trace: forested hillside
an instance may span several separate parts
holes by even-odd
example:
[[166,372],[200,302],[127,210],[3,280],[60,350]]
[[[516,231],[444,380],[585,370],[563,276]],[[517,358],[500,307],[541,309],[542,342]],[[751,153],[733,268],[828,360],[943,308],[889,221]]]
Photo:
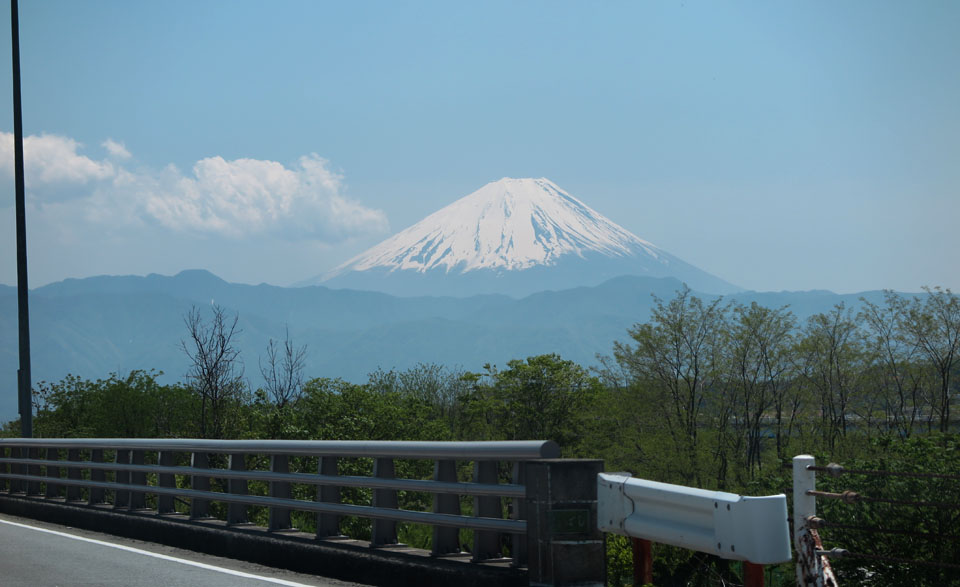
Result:
[[[30,299],[33,380],[55,381],[70,374],[93,379],[112,372],[155,369],[165,374],[157,379],[165,384],[183,380],[189,364],[179,345],[185,335],[184,318],[193,307],[206,308],[216,305],[240,315],[236,342],[250,368],[246,370],[247,384],[255,388],[263,385],[256,366],[270,339],[282,338],[286,331],[311,350],[305,358],[308,374],[361,382],[377,368],[407,370],[422,362],[477,371],[486,363],[502,365],[514,358],[554,352],[585,367],[597,366],[596,354],[610,354],[613,341],[624,336],[630,325],[647,319],[654,304],[651,294],[667,299],[684,285],[675,279],[619,277],[597,286],[542,292],[519,299],[496,295],[466,297],[398,297],[372,292],[309,287],[295,288],[227,283],[207,271],[185,271],[173,276],[108,276],[66,280],[34,289]],[[882,303],[882,291],[848,295],[812,290],[808,292],[743,292],[729,298],[748,305],[753,301],[772,307],[788,306],[800,320],[844,302],[850,308],[858,307],[860,298]],[[0,368],[14,373],[17,365],[16,297],[12,288],[0,289]],[[0,420],[16,416],[15,378],[0,381]],[[704,300],[716,297],[698,293]]]

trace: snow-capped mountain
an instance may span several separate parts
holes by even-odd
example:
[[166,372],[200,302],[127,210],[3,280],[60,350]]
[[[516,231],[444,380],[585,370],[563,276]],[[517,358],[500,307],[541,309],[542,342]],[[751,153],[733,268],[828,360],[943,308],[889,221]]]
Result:
[[617,225],[547,179],[502,179],[491,183],[445,207],[311,282],[333,287],[376,290],[399,295],[467,295],[485,293],[524,295],[537,291],[594,285],[618,275],[677,277],[700,291],[725,294],[739,288],[688,264]]

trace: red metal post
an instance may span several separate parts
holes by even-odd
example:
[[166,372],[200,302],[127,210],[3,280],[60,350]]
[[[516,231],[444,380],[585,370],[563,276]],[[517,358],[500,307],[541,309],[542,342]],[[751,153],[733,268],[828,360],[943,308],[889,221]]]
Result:
[[645,539],[631,538],[634,570],[634,586],[639,586],[653,583],[652,564],[652,545],[650,541]]
[[764,567],[765,566],[745,561],[743,564],[744,587],[764,587]]

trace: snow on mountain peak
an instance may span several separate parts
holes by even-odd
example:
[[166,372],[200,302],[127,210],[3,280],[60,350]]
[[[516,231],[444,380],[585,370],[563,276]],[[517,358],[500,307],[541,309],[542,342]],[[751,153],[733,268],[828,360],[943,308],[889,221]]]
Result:
[[487,185],[445,207],[345,263],[329,274],[327,279],[349,271],[366,271],[372,269],[427,271],[438,269],[463,273],[480,269],[521,270],[540,265],[553,266],[561,256],[571,255],[582,258],[585,253],[598,253],[607,257],[625,257],[640,253],[665,262],[659,249],[629,232],[590,208],[546,178],[505,178]]

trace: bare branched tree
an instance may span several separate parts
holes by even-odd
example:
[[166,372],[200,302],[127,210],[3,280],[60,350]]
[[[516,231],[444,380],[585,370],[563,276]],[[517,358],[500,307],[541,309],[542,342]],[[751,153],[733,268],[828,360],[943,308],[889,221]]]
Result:
[[184,318],[189,338],[181,341],[181,348],[192,362],[186,378],[196,394],[201,395],[201,436],[208,437],[207,412],[209,408],[211,424],[210,436],[220,439],[223,435],[223,421],[225,405],[229,399],[239,394],[242,389],[243,365],[239,359],[240,351],[235,345],[235,336],[241,332],[237,329],[238,313],[231,317],[220,305],[212,304],[210,322],[205,322],[198,307],[193,307]]
[[287,405],[296,403],[302,393],[303,383],[303,372],[306,356],[306,345],[296,348],[290,337],[288,327],[285,333],[285,338],[282,346],[271,338],[268,343],[266,359],[260,358],[260,368],[265,384],[265,389],[276,406],[281,409]]

